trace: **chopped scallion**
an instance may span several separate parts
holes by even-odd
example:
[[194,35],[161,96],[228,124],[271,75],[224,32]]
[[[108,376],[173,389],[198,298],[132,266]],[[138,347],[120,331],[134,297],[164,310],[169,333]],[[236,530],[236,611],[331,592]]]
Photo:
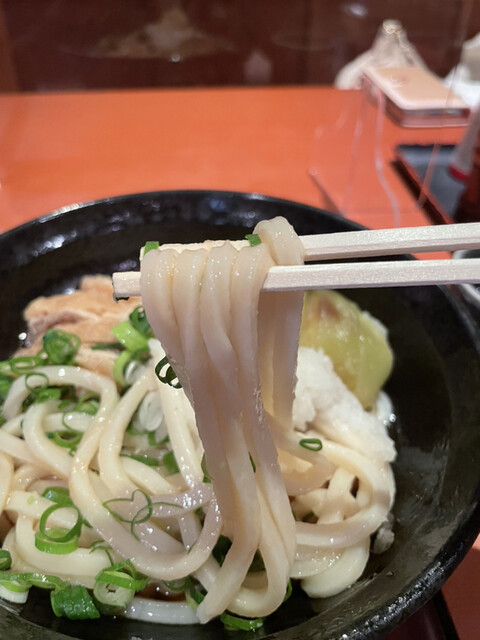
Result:
[[238,630],[249,631],[253,631],[258,629],[262,627],[264,623],[264,618],[256,618],[252,619],[244,618],[230,614],[226,612],[223,612],[220,617],[220,619],[224,625],[227,630],[237,631]]
[[257,234],[247,234],[246,233],[245,238],[249,243],[251,247],[261,244],[261,240],[259,235]]
[[168,475],[172,475],[179,472],[179,468],[173,451],[169,451],[164,455],[162,459],[162,463],[166,469]]
[[116,383],[121,387],[126,386],[126,382],[124,374],[125,369],[127,365],[132,359],[132,354],[128,351],[123,351],[116,359],[114,365],[113,372],[113,376]]
[[[78,539],[81,533],[82,521],[82,517],[78,509],[74,506],[62,504],[56,502],[44,511],[39,521],[39,530],[35,534],[35,547],[41,551],[54,554],[67,554],[72,552],[78,548]],[[47,523],[50,516],[56,511],[65,508],[72,509],[77,513],[77,518],[74,526],[70,529],[54,527],[55,528],[47,528]]]
[[122,453],[121,456],[130,458],[151,467],[155,467],[159,465],[159,461],[155,458],[147,455],[140,454],[126,453]]
[[[36,531],[35,536],[35,547],[39,550],[43,552],[58,555],[63,555],[71,553],[78,548],[78,537],[64,542],[54,541],[50,538],[46,538],[42,533]],[[58,531],[59,535],[65,531],[65,529],[50,529],[49,531],[53,532]]]
[[12,358],[8,361],[10,365],[11,371],[15,374],[19,375],[23,375],[43,364],[44,364],[44,360],[37,356],[17,356],[19,357]]
[[23,604],[28,600],[29,587],[17,581],[0,581],[0,597],[10,602],[18,604]]
[[153,337],[153,333],[149,323],[146,317],[143,307],[139,306],[131,312],[129,316],[129,320],[132,326],[143,335],[147,337]]
[[11,555],[9,551],[4,549],[0,549],[0,571],[5,571],[9,569],[11,565],[12,561]]
[[155,250],[159,248],[159,242],[157,241],[147,241],[144,246],[143,251],[143,256],[147,253],[152,250]]
[[155,366],[155,373],[160,381],[169,385],[176,389],[181,388],[181,385],[173,369],[169,363],[167,356],[166,356]]
[[319,451],[322,449],[323,445],[320,439],[316,438],[304,438],[299,441],[300,446],[301,446],[306,449],[313,451]]
[[211,478],[207,470],[205,457],[205,453],[203,453],[201,461],[201,469],[204,475],[203,476],[203,482],[206,483],[211,483]]
[[59,486],[52,486],[48,487],[43,491],[42,496],[57,504],[67,507],[71,507],[74,506],[70,496],[68,488]]
[[[105,605],[114,609],[124,609],[131,601],[135,595],[135,591],[130,589],[105,583],[106,582],[96,582],[93,592],[94,597],[101,605]],[[108,611],[109,613],[113,613],[113,611]]]
[[76,335],[68,333],[59,329],[49,329],[44,335],[42,341],[43,345],[43,349],[47,356],[49,363],[57,365],[69,365],[74,363],[75,357],[81,344],[81,339]]
[[148,577],[138,572],[130,561],[126,560],[115,564],[101,571],[96,577],[96,583],[101,582],[130,590],[137,591],[144,589],[148,583]]
[[81,585],[69,585],[65,583],[63,587],[52,591],[50,596],[52,609],[54,613],[57,617],[66,617],[71,620],[92,619],[100,618],[100,614],[86,588]]
[[148,350],[148,341],[146,337],[131,325],[130,321],[122,321],[115,326],[112,330],[112,333],[117,339],[128,351],[133,352],[144,351]]
[[109,560],[111,565],[113,565],[114,564],[113,559],[111,552],[112,550],[111,546],[110,546],[102,540],[98,540],[93,543],[92,544],[90,548],[90,553],[97,551],[104,551],[106,554]]
[[50,433],[51,438],[59,447],[66,448],[72,451],[76,449],[82,438],[83,434],[80,432],[73,430],[61,431],[55,431]]
[[287,584],[286,593],[283,601],[285,602],[287,600],[291,597],[293,591],[293,587],[291,579],[289,579]]
[[4,373],[0,373],[0,402],[3,402],[6,398],[10,389],[12,384],[13,384],[14,378]]
[[97,343],[89,347],[93,350],[119,350],[123,349],[123,345],[119,342],[110,342],[106,343]]

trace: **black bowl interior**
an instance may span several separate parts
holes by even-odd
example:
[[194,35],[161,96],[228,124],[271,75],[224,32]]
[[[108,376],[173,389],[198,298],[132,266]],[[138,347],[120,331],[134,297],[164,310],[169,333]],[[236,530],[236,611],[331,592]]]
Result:
[[[395,368],[387,388],[393,400],[397,417],[394,436],[399,449],[395,469],[397,485],[395,543],[387,553],[372,557],[362,578],[344,593],[325,600],[309,600],[299,591],[255,634],[255,638],[349,639],[381,637],[427,601],[456,567],[474,540],[480,525],[479,490],[480,448],[480,374],[479,341],[473,322],[455,293],[438,287],[419,287],[384,290],[359,290],[346,293],[387,325],[396,357]],[[72,290],[83,275],[138,268],[138,249],[147,240],[191,242],[209,238],[242,238],[259,220],[281,215],[290,220],[300,234],[341,231],[357,228],[345,219],[299,204],[256,195],[221,192],[186,191],[143,194],[110,199],[69,208],[28,224],[0,236],[0,288],[3,307],[0,317],[0,357],[7,357],[18,345],[18,335],[23,329],[22,310],[33,297]],[[1,602],[0,637],[10,639],[75,637],[89,640],[147,638],[168,640],[242,638],[252,635],[239,631],[232,635],[215,622],[202,627],[158,626],[121,619],[76,623],[54,617],[48,604],[48,594],[38,592],[22,607]]]

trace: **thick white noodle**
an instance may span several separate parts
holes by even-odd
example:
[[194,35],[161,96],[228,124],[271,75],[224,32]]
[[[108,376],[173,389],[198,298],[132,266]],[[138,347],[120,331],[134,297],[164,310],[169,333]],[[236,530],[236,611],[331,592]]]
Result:
[[[271,236],[285,245],[280,251],[283,262],[298,263],[301,259],[298,249],[292,250],[293,234],[285,221],[277,220],[262,230],[262,245],[239,249],[230,243],[178,253],[170,249],[147,253],[142,262],[142,297],[149,321],[194,408],[198,428],[205,452],[206,467],[211,478],[223,520],[223,533],[231,538],[233,544],[197,612],[202,623],[228,609],[245,615],[265,615],[276,609],[283,599],[295,550],[295,529],[288,498],[262,403],[258,362],[262,363],[265,387],[271,386],[271,410],[278,412],[283,425],[290,425],[297,348],[296,335],[301,316],[301,295],[283,305],[290,330],[286,332],[282,317],[277,322],[276,335],[269,353],[261,344],[262,357],[258,358],[257,318],[260,290],[272,260]],[[256,592],[249,599],[247,588],[241,588],[254,553],[258,548],[263,552],[268,588]],[[274,364],[282,368],[288,387],[264,365],[278,347],[278,355]],[[321,484],[327,476],[316,475],[316,481]]]
[[8,499],[13,481],[14,477],[14,466],[12,458],[8,455],[0,451],[0,515],[2,514]]
[[138,620],[160,624],[185,625],[195,624],[199,622],[198,618],[194,610],[185,602],[170,602],[136,597],[128,606],[123,613],[125,617]]

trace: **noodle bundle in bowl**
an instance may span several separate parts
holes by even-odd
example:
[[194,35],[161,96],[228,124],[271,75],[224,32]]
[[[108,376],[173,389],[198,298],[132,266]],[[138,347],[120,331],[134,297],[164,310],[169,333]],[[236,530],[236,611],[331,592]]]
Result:
[[[407,289],[306,292],[301,323],[299,299],[256,292],[267,265],[302,261],[295,236],[286,223],[265,223],[281,214],[301,235],[349,229],[353,224],[315,209],[261,196],[212,192],[177,192],[128,196],[84,205],[0,235],[0,279],[5,306],[0,315],[0,390],[4,423],[0,426],[2,516],[0,566],[1,608],[0,635],[11,638],[18,631],[54,640],[65,636],[93,640],[161,637],[171,640],[231,637],[230,630],[254,630],[255,637],[304,635],[305,639],[378,638],[428,600],[462,558],[478,531],[478,433],[480,361],[468,315],[448,290],[433,286]],[[144,299],[112,302],[111,273],[138,267],[138,248],[154,238],[161,242],[159,249],[147,251],[142,262]],[[249,233],[251,243],[223,243],[224,237],[239,240]],[[16,335],[25,330],[28,342],[18,349]]]
[[[29,587],[43,585],[50,590],[54,614],[78,620],[111,613],[165,623],[206,623],[219,616],[228,628],[256,629],[284,603],[297,579],[309,597],[325,597],[339,593],[360,577],[368,561],[372,535],[382,528],[388,547],[392,540],[388,517],[396,493],[391,467],[396,451],[378,411],[367,411],[335,372],[332,361],[323,350],[298,345],[304,293],[260,293],[265,277],[273,264],[302,264],[302,243],[284,217],[259,223],[247,247],[227,242],[202,244],[195,248],[172,245],[144,252],[141,269],[143,311],[135,309],[111,330],[118,343],[93,344],[79,352],[80,338],[59,328],[62,312],[39,313],[34,304],[27,311],[33,326],[57,324],[42,334],[42,349],[34,355],[20,355],[2,364],[5,395],[0,445],[6,483],[2,498],[8,532],[3,543],[2,597],[15,602],[26,602]],[[371,319],[370,331],[382,332]],[[106,352],[97,359],[89,352]],[[112,364],[110,353],[120,351]],[[106,376],[110,361],[112,377]]]

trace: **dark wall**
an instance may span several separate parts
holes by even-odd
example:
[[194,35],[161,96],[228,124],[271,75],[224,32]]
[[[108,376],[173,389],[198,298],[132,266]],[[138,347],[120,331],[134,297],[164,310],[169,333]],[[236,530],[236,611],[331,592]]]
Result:
[[471,0],[246,0],[3,0],[0,5],[0,72],[4,68],[0,89],[28,91],[97,88],[263,84],[298,84],[331,83],[339,69],[357,55],[369,48],[382,21],[388,17],[401,20],[410,38],[433,71],[444,76],[457,61],[463,35],[471,37],[480,30],[480,2],[473,0],[473,12],[466,24],[466,32],[462,27],[462,10]]

